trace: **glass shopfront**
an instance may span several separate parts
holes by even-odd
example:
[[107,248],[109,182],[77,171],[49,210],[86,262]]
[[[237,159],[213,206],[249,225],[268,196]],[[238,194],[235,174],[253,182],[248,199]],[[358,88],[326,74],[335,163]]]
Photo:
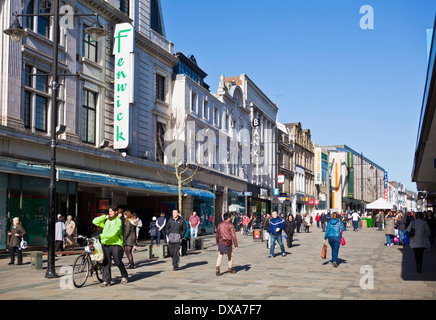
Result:
[[193,211],[195,211],[200,218],[200,222],[201,222],[199,230],[199,234],[214,234],[214,199],[195,196],[193,196]]
[[[48,215],[48,193],[49,179],[30,176],[25,176],[13,174],[0,174],[0,249],[6,249],[6,239],[7,231],[10,227],[14,217],[19,217],[22,224],[27,233],[25,237],[29,245],[39,245],[46,244],[47,221]],[[57,206],[56,210],[56,214],[60,213],[65,217],[69,214],[75,217],[76,199],[76,182],[58,181],[56,185],[57,196],[56,201]],[[10,217],[7,216],[7,211],[8,205],[10,208]],[[8,184],[10,187],[10,194],[8,191]]]

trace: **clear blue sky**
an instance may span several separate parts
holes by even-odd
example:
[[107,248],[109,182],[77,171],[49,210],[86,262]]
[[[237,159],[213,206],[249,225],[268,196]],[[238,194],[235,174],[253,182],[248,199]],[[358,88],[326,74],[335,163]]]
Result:
[[[161,0],[167,39],[175,43],[175,51],[180,51],[187,55],[194,54],[199,65],[208,75],[206,81],[210,86],[212,92],[216,92],[220,74],[234,76],[246,73],[279,108],[278,120],[283,123],[300,121],[303,127],[311,130],[313,141],[320,145],[345,144],[364,155],[387,170],[390,179],[405,183],[408,189],[417,191],[411,179],[418,124],[427,69],[426,30],[433,28],[436,10],[435,0],[275,0]],[[359,12],[362,5],[370,5],[374,10],[374,30],[362,30],[359,23],[363,14]]]

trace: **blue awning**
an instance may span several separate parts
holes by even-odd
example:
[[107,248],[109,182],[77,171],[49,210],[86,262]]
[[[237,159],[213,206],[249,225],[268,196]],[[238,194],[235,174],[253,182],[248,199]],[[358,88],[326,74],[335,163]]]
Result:
[[[178,189],[175,185],[170,185],[144,180],[101,173],[93,172],[85,170],[79,170],[57,166],[57,178],[61,180],[90,183],[97,185],[102,185],[140,190],[176,195],[178,194]],[[48,178],[50,177],[50,170],[49,166],[31,164],[26,161],[0,157],[0,172],[14,173],[18,174],[38,176]],[[204,190],[184,187],[181,193],[205,198],[216,198],[214,193]]]

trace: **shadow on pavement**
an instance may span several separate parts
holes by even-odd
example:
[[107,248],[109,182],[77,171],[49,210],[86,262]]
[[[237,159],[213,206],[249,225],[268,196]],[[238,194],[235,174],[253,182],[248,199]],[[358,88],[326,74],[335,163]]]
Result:
[[422,272],[418,273],[416,270],[416,265],[414,252],[412,248],[408,245],[398,248],[402,253],[401,276],[403,280],[410,281],[436,281],[436,249],[428,249],[424,250],[424,254],[422,268]]

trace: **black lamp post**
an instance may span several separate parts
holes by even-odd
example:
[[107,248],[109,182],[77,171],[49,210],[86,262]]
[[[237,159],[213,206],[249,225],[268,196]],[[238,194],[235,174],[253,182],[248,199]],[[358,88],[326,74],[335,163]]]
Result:
[[[48,190],[49,195],[48,206],[48,265],[45,278],[54,278],[58,276],[55,271],[55,238],[56,208],[56,154],[57,134],[56,130],[57,108],[57,101],[59,85],[58,82],[58,54],[59,32],[59,18],[65,14],[60,14],[59,7],[59,0],[53,0],[53,13],[45,14],[21,14],[15,13],[15,19],[9,29],[4,30],[5,34],[11,37],[14,42],[19,42],[23,37],[29,35],[20,25],[17,18],[19,16],[53,16],[53,50],[52,81],[51,86],[52,92],[51,131],[50,146],[51,150],[50,167],[50,182]],[[96,20],[90,28],[87,28],[83,31],[88,34],[97,41],[101,39],[109,33],[99,23],[97,14],[78,14],[74,16],[96,16]]]

